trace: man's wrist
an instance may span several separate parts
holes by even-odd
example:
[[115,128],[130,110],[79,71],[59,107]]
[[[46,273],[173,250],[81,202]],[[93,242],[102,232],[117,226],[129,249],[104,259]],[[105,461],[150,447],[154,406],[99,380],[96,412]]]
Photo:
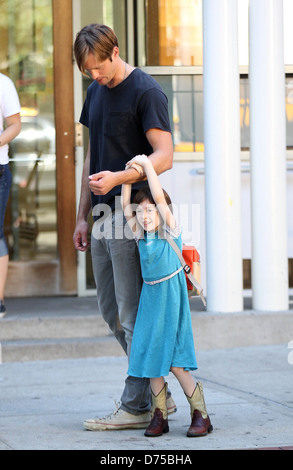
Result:
[[138,173],[140,177],[143,177],[145,174],[144,169],[141,165],[134,163],[133,162],[129,168],[133,168]]
[[132,184],[142,180],[142,176],[136,169],[131,166],[128,166],[124,171],[120,172],[119,173],[119,178],[121,178],[119,184]]

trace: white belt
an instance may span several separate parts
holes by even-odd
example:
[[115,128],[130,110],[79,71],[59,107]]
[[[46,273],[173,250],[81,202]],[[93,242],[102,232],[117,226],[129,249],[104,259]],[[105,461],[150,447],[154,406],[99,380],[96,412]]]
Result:
[[172,274],[160,279],[152,281],[145,281],[144,279],[144,283],[148,284],[149,285],[154,285],[170,279],[174,277],[176,275],[181,271],[183,270],[183,267],[180,267],[179,269],[172,273]]

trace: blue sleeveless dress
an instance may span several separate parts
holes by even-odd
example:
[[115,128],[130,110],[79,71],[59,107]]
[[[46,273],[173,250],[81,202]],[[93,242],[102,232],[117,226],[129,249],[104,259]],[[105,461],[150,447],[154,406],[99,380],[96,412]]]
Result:
[[[128,374],[132,376],[154,378],[168,375],[171,367],[181,367],[187,370],[196,370],[197,368],[186,279],[183,269],[171,279],[153,285],[143,284],[133,336],[129,361]],[[168,276],[180,268],[181,264],[176,253],[164,238],[159,237],[158,232],[154,233],[146,232],[143,238],[138,242],[143,280],[148,282],[160,279]],[[172,236],[182,250],[181,234],[176,239],[171,231]]]

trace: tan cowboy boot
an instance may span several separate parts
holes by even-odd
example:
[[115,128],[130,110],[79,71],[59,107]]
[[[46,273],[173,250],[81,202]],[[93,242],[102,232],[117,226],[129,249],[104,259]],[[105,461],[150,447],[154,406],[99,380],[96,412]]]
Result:
[[192,423],[187,433],[187,437],[197,437],[206,435],[208,432],[212,432],[213,428],[211,424],[210,419],[207,413],[206,408],[203,392],[203,390],[201,382],[197,382],[197,385],[191,397],[186,396],[190,405]]
[[166,382],[163,388],[156,397],[151,391],[152,402],[151,411],[151,422],[146,430],[144,435],[148,437],[155,437],[160,436],[164,433],[169,432],[168,420],[167,405],[167,384]]

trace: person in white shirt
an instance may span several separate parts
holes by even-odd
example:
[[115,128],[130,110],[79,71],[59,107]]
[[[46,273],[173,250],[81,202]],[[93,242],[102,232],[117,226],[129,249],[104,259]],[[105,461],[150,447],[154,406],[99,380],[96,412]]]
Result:
[[4,300],[4,291],[7,277],[9,257],[8,250],[4,235],[4,220],[12,179],[11,173],[9,167],[9,155],[8,157],[9,144],[19,133],[21,129],[21,125],[20,112],[21,108],[17,92],[13,83],[10,78],[0,73],[0,319],[6,315],[6,310]]

